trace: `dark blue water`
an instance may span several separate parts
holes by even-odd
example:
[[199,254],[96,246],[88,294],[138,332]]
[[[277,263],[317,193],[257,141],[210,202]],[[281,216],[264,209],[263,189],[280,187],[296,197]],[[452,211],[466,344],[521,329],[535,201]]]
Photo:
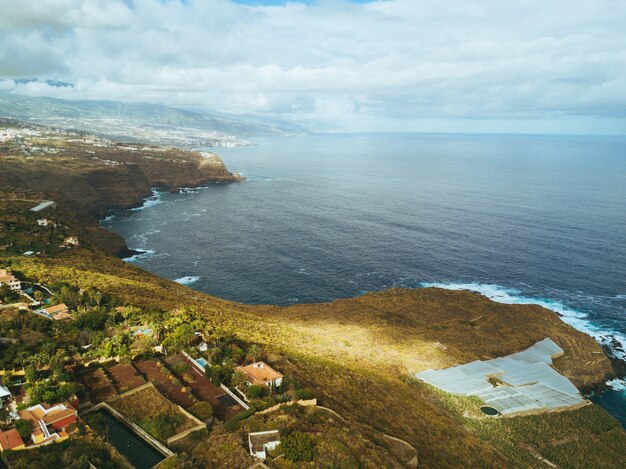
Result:
[[416,287],[433,284],[455,288],[471,288],[504,303],[540,303],[558,311],[571,323],[607,343],[626,338],[626,137],[416,135],[362,135],[285,138],[261,141],[258,146],[218,150],[230,169],[249,177],[245,184],[215,185],[181,194],[160,193],[141,210],[118,213],[104,224],[123,235],[131,247],[150,251],[133,261],[151,271],[221,297],[249,303],[289,303],[326,301],[395,286]]
[[108,411],[100,411],[106,422],[106,441],[112,445],[137,469],[149,469],[156,465],[166,458],[113,416]]

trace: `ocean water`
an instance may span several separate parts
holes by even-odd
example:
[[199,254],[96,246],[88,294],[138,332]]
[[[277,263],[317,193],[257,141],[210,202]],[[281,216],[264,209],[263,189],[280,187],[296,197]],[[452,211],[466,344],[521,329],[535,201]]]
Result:
[[112,213],[103,224],[124,236],[130,247],[147,251],[129,260],[158,274],[213,295],[244,302],[284,304],[327,301],[396,286],[417,288],[430,285],[472,289],[504,303],[539,303],[562,314],[565,320],[611,347],[616,356],[626,357],[626,137],[617,137],[411,134],[407,135],[345,135],[298,137],[260,140],[256,146],[218,149],[230,170],[242,172],[248,179],[246,183],[229,185],[218,184],[173,194],[156,191],[141,209]]

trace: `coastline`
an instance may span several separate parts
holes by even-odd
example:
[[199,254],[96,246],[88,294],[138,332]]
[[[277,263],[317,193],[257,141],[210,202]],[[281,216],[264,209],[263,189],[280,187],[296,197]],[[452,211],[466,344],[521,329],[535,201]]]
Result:
[[[471,291],[497,303],[513,305],[534,305],[539,306],[556,314],[562,322],[593,339],[604,351],[611,363],[614,373],[602,380],[580,388],[582,393],[587,396],[615,389],[623,385],[626,374],[626,361],[619,355],[620,349],[616,350],[610,347],[610,342],[599,340],[602,338],[612,337],[610,331],[602,331],[604,335],[593,334],[592,323],[585,319],[587,315],[575,311],[556,301],[518,296],[513,298],[509,295],[513,289],[498,286],[494,293],[490,294],[483,289],[481,284],[451,284],[423,282],[416,290],[424,288],[437,288],[446,290]],[[156,253],[146,245],[145,249],[137,249],[131,250],[131,254],[121,260],[132,263],[143,256]],[[155,188],[152,196],[145,198],[142,206],[127,210],[141,210],[146,207],[158,204],[158,192]],[[171,280],[194,290],[193,284],[200,278],[195,276],[186,276]],[[329,304],[343,299],[333,299],[325,304]],[[211,294],[200,290],[196,290],[202,293]],[[192,189],[199,189],[203,186],[198,186]],[[485,287],[496,287],[492,284]],[[264,305],[269,308],[274,305]],[[152,199],[155,203],[149,204]],[[377,292],[383,293],[386,289]]]

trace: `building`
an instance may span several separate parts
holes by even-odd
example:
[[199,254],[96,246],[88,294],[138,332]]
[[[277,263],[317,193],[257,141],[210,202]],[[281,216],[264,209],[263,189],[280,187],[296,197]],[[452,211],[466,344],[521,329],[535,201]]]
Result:
[[574,384],[552,367],[553,359],[564,354],[564,350],[549,337],[536,343],[525,350],[502,357],[483,361],[479,360],[442,370],[428,370],[417,373],[416,377],[427,383],[452,394],[478,397],[486,404],[480,409],[488,415],[501,415],[505,417],[520,415],[535,414],[577,408],[588,404]]
[[0,269],[0,285],[8,285],[11,290],[17,291],[21,290],[21,282],[15,277],[5,269]]
[[277,372],[264,362],[258,362],[245,366],[240,366],[235,369],[235,371],[239,371],[245,375],[249,384],[260,386],[272,387],[273,386],[277,387],[281,385],[283,377],[281,373]]
[[52,226],[52,227],[56,226],[56,222],[55,222],[52,220],[46,218],[42,218],[37,220],[38,225],[41,226],[45,227]]
[[79,246],[80,244],[78,238],[74,236],[69,236],[71,237],[65,237],[64,241],[64,245],[67,246]]
[[29,210],[33,211],[32,212],[38,213],[49,208],[56,208],[56,203],[52,201],[44,201]]
[[274,449],[280,444],[280,436],[278,430],[270,430],[272,431],[254,432],[248,434],[249,449],[252,456],[265,460],[267,457],[267,451]]
[[5,431],[0,433],[0,452],[11,450],[15,450],[24,449],[25,445],[18,431],[14,428]]
[[69,313],[69,308],[66,304],[62,303],[57,305],[47,307],[39,310],[38,313],[42,314],[46,316],[51,319],[60,320],[69,319],[72,317]]
[[11,400],[12,396],[10,390],[6,387],[2,385],[0,385],[0,406],[1,408],[3,402],[6,401]]
[[52,406],[46,403],[42,403],[18,412],[20,418],[29,422],[32,429],[31,439],[34,444],[45,444],[54,441],[58,441],[68,438],[66,428],[77,421],[77,411],[68,403],[63,403]]

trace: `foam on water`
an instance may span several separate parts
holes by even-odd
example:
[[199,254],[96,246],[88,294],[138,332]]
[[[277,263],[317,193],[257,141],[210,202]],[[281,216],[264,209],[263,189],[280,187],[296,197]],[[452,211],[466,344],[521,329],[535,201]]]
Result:
[[135,251],[139,251],[139,253],[129,257],[121,259],[124,261],[129,262],[134,262],[138,260],[143,259],[150,257],[151,257],[156,254],[156,251],[147,249],[149,250],[134,249]]
[[201,278],[197,276],[185,276],[174,280],[176,282],[183,285],[188,285],[192,284],[196,282]]
[[130,209],[132,211],[138,211],[143,210],[149,207],[162,203],[161,197],[161,193],[156,189],[152,189],[152,196],[145,198],[143,203],[141,206]]
[[452,290],[469,290],[483,295],[496,302],[507,304],[537,305],[553,311],[560,315],[563,320],[578,330],[595,338],[599,343],[608,347],[616,358],[626,361],[626,336],[619,332],[605,329],[593,323],[585,313],[573,309],[558,301],[542,298],[535,298],[523,296],[519,290],[494,284],[466,283],[453,283],[421,282],[420,287],[434,287]]

